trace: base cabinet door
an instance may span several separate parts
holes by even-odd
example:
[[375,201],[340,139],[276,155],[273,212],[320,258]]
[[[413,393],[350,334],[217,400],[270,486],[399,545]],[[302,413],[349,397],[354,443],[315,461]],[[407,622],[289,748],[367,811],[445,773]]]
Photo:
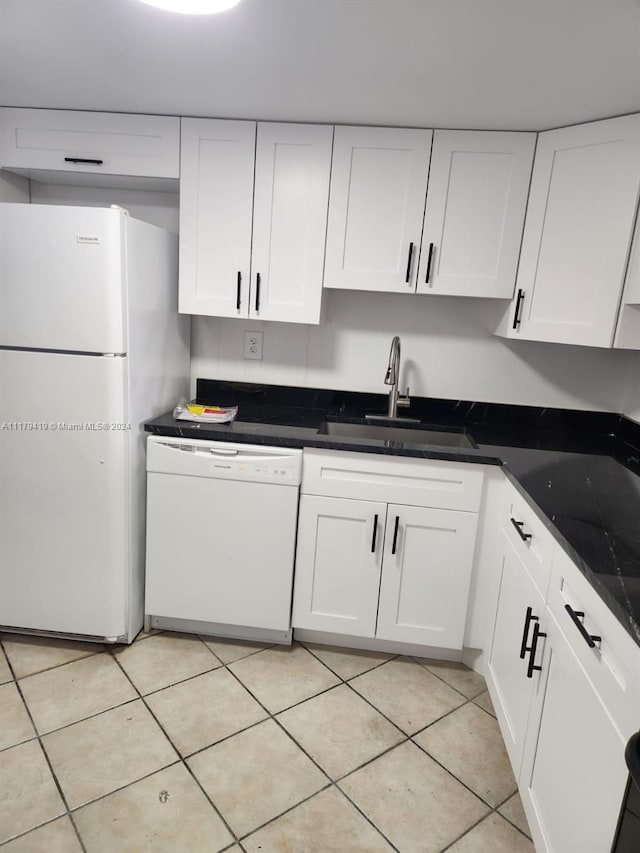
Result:
[[[516,779],[519,773],[526,735],[530,707],[533,693],[539,684],[539,671],[531,668],[539,663],[544,637],[538,639],[534,649],[533,637],[541,630],[540,623],[545,611],[545,602],[515,550],[506,537],[502,536],[502,553],[496,614],[487,667],[487,682]],[[533,653],[537,660],[530,658]]]
[[294,628],[304,628],[373,638],[375,630],[383,546],[386,505],[382,503],[307,495],[302,495],[300,502],[292,624]]
[[388,504],[387,511],[384,557],[376,634],[378,638],[452,649],[462,647],[475,541],[477,513]]
[[621,735],[555,619],[547,610],[547,637],[541,675],[545,681],[544,688],[533,700],[520,780],[520,791],[537,853],[608,853],[611,847],[627,776],[624,752],[626,739]]

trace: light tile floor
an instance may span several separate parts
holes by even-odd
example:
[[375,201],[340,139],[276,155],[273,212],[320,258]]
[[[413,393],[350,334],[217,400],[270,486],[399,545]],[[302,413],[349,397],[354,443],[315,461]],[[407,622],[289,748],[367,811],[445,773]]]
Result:
[[0,636],[0,846],[2,853],[210,853],[223,850],[268,853],[370,853],[395,850],[405,853],[533,853],[527,825],[483,678],[460,664],[300,644],[285,648],[157,632],[140,636],[132,646],[115,648],[6,634]]

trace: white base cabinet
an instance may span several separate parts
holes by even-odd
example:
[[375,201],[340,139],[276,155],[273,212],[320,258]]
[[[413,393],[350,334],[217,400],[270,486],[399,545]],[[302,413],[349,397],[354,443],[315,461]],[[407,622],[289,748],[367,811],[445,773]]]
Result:
[[[392,462],[375,455],[308,450],[304,454],[302,495],[300,504],[292,624],[296,628],[447,649],[462,649],[473,562],[479,500],[484,472],[475,466],[401,459]],[[399,498],[407,502],[384,502],[383,496]],[[469,509],[454,509],[453,503]]]
[[[510,760],[516,776],[521,765],[532,696],[539,682],[539,672],[532,669],[533,637],[541,630],[539,621],[545,617],[545,601],[510,542],[503,536],[503,543],[496,612],[487,665],[487,681]],[[535,650],[539,658],[542,648]]]
[[538,853],[606,853],[610,850],[627,777],[624,753],[626,739],[622,737],[597,691],[583,669],[568,640],[550,614],[545,625],[546,636],[542,672],[544,683],[533,701],[525,755],[520,776],[520,792]]

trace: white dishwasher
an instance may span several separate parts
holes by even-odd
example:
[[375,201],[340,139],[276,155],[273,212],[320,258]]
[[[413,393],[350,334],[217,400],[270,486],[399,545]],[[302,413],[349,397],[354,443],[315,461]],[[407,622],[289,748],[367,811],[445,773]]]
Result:
[[299,492],[302,464],[302,450],[223,442],[151,436],[147,444],[147,527],[145,624],[152,627],[280,643],[291,643],[291,604]]

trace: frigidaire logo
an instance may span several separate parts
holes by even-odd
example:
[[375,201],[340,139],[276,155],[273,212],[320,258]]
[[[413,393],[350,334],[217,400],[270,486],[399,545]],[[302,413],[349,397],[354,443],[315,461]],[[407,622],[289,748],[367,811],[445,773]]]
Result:
[[76,239],[78,243],[87,244],[100,244],[102,241],[101,237],[96,235],[77,235]]

